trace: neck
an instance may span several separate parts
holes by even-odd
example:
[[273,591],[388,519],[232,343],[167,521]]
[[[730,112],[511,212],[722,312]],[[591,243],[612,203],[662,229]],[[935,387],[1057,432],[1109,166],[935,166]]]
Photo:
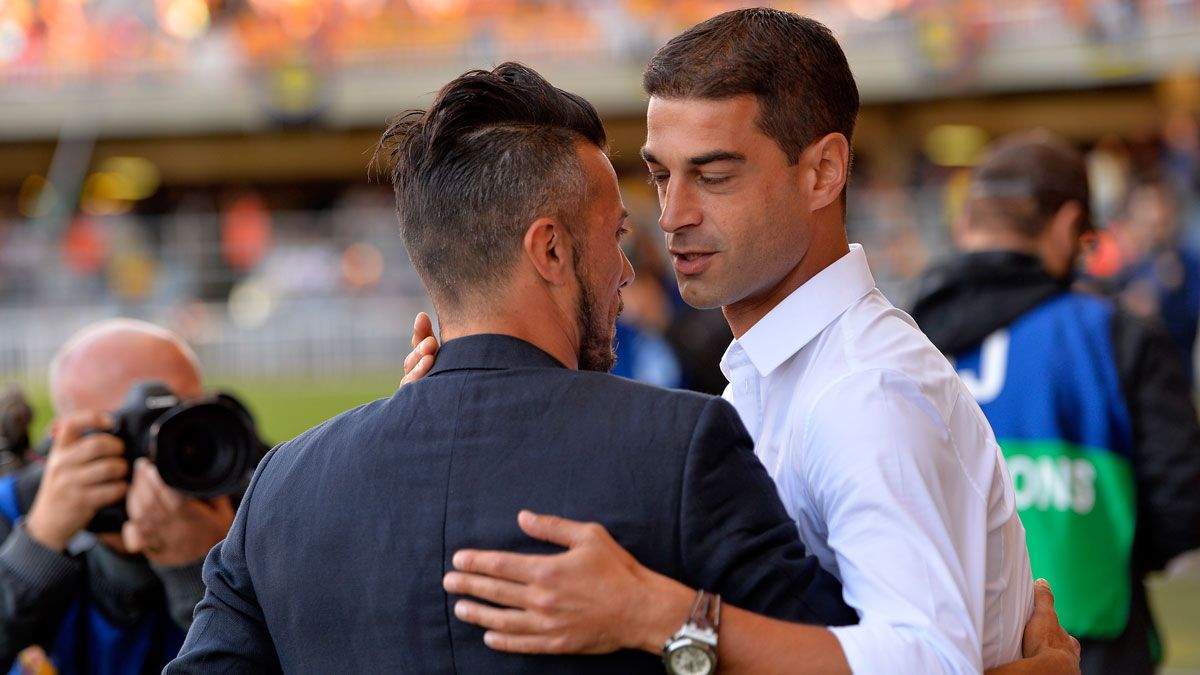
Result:
[[[507,293],[502,297],[490,297],[484,300],[464,303],[464,307],[439,313],[439,332],[442,343],[456,338],[482,334],[502,334],[521,339],[541,349],[570,369],[578,369],[579,347],[578,329],[573,319],[569,319],[557,306],[543,288],[524,288]],[[519,303],[514,298],[522,298]]]
[[962,231],[958,233],[956,244],[960,250],[970,253],[990,251],[1011,251],[1038,256],[1039,252],[1038,242],[1026,236],[1008,230],[1000,229],[974,228]]
[[765,292],[723,307],[722,310],[735,338],[740,338],[788,296],[820,272],[848,253],[849,246],[844,227],[840,223],[835,227],[820,228],[831,232],[830,236],[820,237],[815,236],[800,260],[776,285]]
[[1062,277],[1069,273],[1070,265],[1062,255],[1056,251],[1050,236],[1032,237],[1007,230],[979,228],[958,233],[956,244],[959,249],[968,253],[995,251],[1006,251],[1026,254],[1038,258],[1044,269],[1054,277]]

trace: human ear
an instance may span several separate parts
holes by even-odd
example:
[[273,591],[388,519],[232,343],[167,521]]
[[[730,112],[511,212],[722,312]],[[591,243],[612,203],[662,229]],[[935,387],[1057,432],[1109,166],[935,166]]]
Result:
[[840,133],[830,133],[810,145],[804,152],[804,158],[809,164],[811,180],[811,208],[815,211],[826,207],[840,199],[847,181],[850,159],[850,146],[845,136]]
[[1070,271],[1080,250],[1080,237],[1082,236],[1083,208],[1079,201],[1071,200],[1062,205],[1052,218],[1048,226],[1048,235],[1056,253],[1057,262],[1062,269],[1061,274]]
[[563,225],[555,219],[547,218],[539,218],[530,225],[525,234],[523,242],[523,253],[539,276],[547,283],[553,285],[563,285],[573,278],[573,259],[571,253],[572,243]]

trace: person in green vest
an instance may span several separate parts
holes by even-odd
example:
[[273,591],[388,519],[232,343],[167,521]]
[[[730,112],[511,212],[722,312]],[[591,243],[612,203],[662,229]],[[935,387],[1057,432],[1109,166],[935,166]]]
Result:
[[912,315],[934,344],[951,358],[994,429],[1014,483],[1018,511],[1026,529],[1033,574],[1052,583],[1061,624],[1082,642],[1082,673],[1153,673],[1161,652],[1142,579],[1182,552],[1200,546],[1200,431],[1184,365],[1164,328],[1121,311],[1110,300],[1073,289],[1073,272],[1091,225],[1087,176],[1083,158],[1073,147],[1043,131],[1014,134],[997,141],[973,171],[964,213],[954,229],[960,254],[925,275]]

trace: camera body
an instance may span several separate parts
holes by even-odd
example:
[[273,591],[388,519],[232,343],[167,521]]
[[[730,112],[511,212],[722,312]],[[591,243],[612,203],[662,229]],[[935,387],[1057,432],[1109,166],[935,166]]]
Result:
[[[223,393],[197,400],[183,401],[160,381],[141,381],[131,387],[121,408],[113,414],[114,428],[93,430],[87,433],[110,433],[122,441],[131,472],[135,460],[144,456],[154,463],[164,482],[177,491],[196,498],[208,498],[235,493],[244,486],[261,453],[261,447],[252,418],[244,406],[232,396]],[[101,509],[87,528],[94,532],[118,531],[127,518],[124,501]]]

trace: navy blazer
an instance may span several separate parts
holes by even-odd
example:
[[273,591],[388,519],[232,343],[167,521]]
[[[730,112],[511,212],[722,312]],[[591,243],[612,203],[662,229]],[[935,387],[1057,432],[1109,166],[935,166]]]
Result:
[[662,673],[660,659],[634,650],[599,656],[523,656],[492,651],[483,644],[481,629],[457,620],[440,582],[456,550],[467,547],[532,552],[562,550],[523,535],[515,519],[521,508],[601,523],[645,566],[692,586],[718,592],[727,603],[768,615],[816,624],[846,624],[858,619],[842,602],[840,585],[806,553],[768,475],[752,452],[752,443],[731,405],[716,397],[651,387],[605,374],[569,370],[529,343],[505,335],[475,335],[446,342],[430,375],[384,399],[351,410],[274,449],[260,464],[226,540],[213,549],[204,566],[205,593],[182,651],[166,673],[253,672],[524,673],[529,672]]

